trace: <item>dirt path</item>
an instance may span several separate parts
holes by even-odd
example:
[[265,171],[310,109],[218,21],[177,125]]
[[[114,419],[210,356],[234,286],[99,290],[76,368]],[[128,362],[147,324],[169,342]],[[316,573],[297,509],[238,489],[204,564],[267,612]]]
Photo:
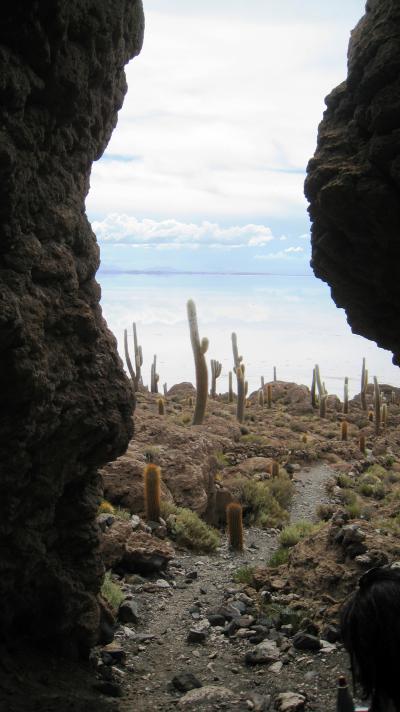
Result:
[[[277,532],[254,529],[247,529],[245,550],[242,555],[231,554],[225,541],[215,555],[195,555],[179,552],[167,577],[159,582],[146,583],[132,587],[135,599],[139,602],[140,620],[134,632],[123,628],[116,635],[127,654],[126,668],[122,668],[124,696],[119,705],[122,712],[174,711],[181,695],[170,682],[176,674],[190,671],[205,685],[216,685],[226,687],[236,693],[239,706],[211,707],[206,709],[257,709],[250,700],[255,691],[264,698],[268,693],[302,688],[311,700],[316,696],[325,695],[325,699],[334,699],[333,683],[337,662],[342,663],[342,654],[335,651],[325,654],[297,654],[294,665],[287,654],[282,671],[271,672],[263,666],[250,667],[244,664],[245,653],[253,647],[246,638],[227,637],[219,627],[211,627],[203,644],[187,643],[188,630],[202,622],[210,608],[221,606],[227,598],[241,598],[242,585],[235,584],[231,575],[240,567],[265,564],[277,545]],[[326,466],[318,465],[295,474],[296,491],[291,512],[292,522],[301,519],[314,519],[316,505],[327,500],[324,485],[331,473]],[[331,669],[328,676],[326,671],[327,665]]]

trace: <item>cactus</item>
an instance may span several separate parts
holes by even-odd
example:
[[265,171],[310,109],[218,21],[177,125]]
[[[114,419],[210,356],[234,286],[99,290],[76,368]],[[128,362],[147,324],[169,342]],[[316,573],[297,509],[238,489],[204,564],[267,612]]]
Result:
[[234,362],[234,370],[237,380],[237,418],[238,422],[242,423],[244,418],[244,412],[246,397],[246,385],[244,377],[245,371],[245,367],[243,363],[243,357],[239,356],[237,344],[237,337],[235,333],[232,333],[231,337]]
[[136,376],[135,381],[135,391],[137,392],[139,389],[139,385],[141,382],[142,377],[141,376],[141,367],[143,364],[143,360],[142,347],[138,343],[136,325],[134,322],[132,325],[134,345],[135,363]]
[[272,386],[273,385],[269,384],[267,386],[267,403],[269,410],[272,406]]
[[279,464],[276,460],[272,460],[270,467],[271,476],[274,478],[279,476]]
[[258,390],[258,402],[259,404],[263,409],[264,405],[264,392],[262,388]]
[[261,376],[261,389],[265,390],[264,389],[264,384],[265,386],[264,378],[265,377]]
[[228,402],[231,403],[233,402],[233,398],[232,379],[232,371],[229,371],[228,380],[229,380],[229,384],[228,389],[229,387],[228,396]]
[[159,398],[158,401],[158,411],[159,415],[164,415],[165,413],[164,400],[161,398]]
[[277,370],[275,365],[273,368],[273,381],[276,382],[277,382]]
[[383,428],[386,429],[387,423],[387,416],[388,410],[387,405],[386,403],[382,405],[381,414],[381,419]]
[[161,471],[159,467],[153,463],[149,463],[144,470],[144,494],[146,517],[148,521],[158,522],[160,517],[161,485]]
[[368,413],[368,420],[371,422],[375,421],[374,420],[374,414],[372,410],[369,410]]
[[360,435],[359,442],[359,448],[360,450],[363,455],[366,455],[366,439],[364,434],[363,433]]
[[361,405],[363,410],[366,411],[368,410],[366,396],[368,381],[368,372],[366,369],[366,361],[363,357],[362,367],[361,380],[361,390],[360,394],[361,400]]
[[320,400],[325,394],[325,390],[321,380],[320,373],[319,365],[317,363],[314,370],[315,374],[315,379],[318,391],[318,393]]
[[195,409],[192,422],[193,425],[200,425],[203,423],[207,401],[208,389],[208,372],[205,357],[209,344],[208,338],[204,338],[200,341],[195,304],[193,300],[187,301],[187,310],[189,325],[191,343],[195,361],[196,379],[196,400]]
[[349,402],[348,385],[349,381],[348,377],[345,377],[344,384],[344,395],[343,408],[343,412],[344,414],[348,414],[349,410]]
[[163,389],[164,397],[167,398],[168,392],[167,382],[163,384]]
[[316,386],[316,372],[314,367],[313,370],[312,380],[311,389],[311,404],[313,408],[317,407]]
[[136,380],[136,375],[134,370],[132,364],[129,353],[128,344],[127,330],[124,328],[124,344],[125,358],[128,370],[132,381],[133,391],[133,411],[136,407],[135,384]]
[[220,376],[222,368],[222,364],[218,361],[213,359],[211,361],[211,396],[212,398],[216,398],[216,382],[218,377]]
[[158,386],[159,376],[156,371],[156,366],[157,356],[155,355],[154,354],[153,361],[151,368],[151,393],[158,393]]
[[327,404],[327,394],[323,393],[320,397],[319,409],[319,413],[321,418],[326,418]]
[[302,437],[302,442],[305,444],[309,443],[308,442],[308,437],[306,433],[304,433]]
[[391,402],[392,404],[396,404],[396,394],[394,390],[392,390],[391,393]]
[[228,529],[229,546],[234,550],[239,551],[243,551],[243,516],[242,507],[239,503],[231,502],[226,509],[226,514]]
[[341,424],[341,440],[343,441],[347,441],[348,439],[348,422],[345,420],[343,420]]
[[376,377],[374,377],[374,401],[375,423],[375,433],[377,436],[380,432],[381,418],[381,396],[378,382]]

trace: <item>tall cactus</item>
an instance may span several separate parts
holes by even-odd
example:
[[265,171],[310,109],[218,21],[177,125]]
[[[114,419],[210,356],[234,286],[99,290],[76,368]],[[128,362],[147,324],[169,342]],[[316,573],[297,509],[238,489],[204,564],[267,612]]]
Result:
[[265,381],[264,382],[264,378],[265,377],[261,376],[261,389],[264,389]]
[[325,395],[325,389],[323,384],[321,380],[319,365],[317,363],[315,366],[315,378],[318,391],[319,398],[321,399],[322,396]]
[[273,368],[273,381],[276,382],[277,382],[277,370],[275,365]]
[[238,422],[242,423],[244,419],[244,412],[246,396],[246,388],[244,375],[245,373],[245,367],[243,363],[243,357],[239,355],[237,343],[237,335],[233,332],[231,336],[234,364],[234,370],[237,380],[237,413],[236,413]]
[[132,323],[134,345],[135,363],[136,378],[135,379],[135,391],[137,392],[142,379],[141,372],[141,367],[143,364],[143,360],[142,347],[138,343],[136,325],[136,323]]
[[272,384],[268,384],[267,387],[267,404],[269,409],[272,408]]
[[151,393],[158,393],[158,387],[159,375],[156,371],[156,368],[157,356],[155,355],[154,354],[153,361],[151,368]]
[[226,513],[228,528],[229,544],[232,550],[243,551],[243,523],[242,506],[238,503],[232,502],[227,506]]
[[366,370],[366,360],[364,357],[362,362],[361,385],[361,405],[363,410],[366,411],[368,410],[366,397],[368,381],[368,370]]
[[316,383],[316,370],[314,366],[313,371],[311,389],[311,404],[313,408],[317,408]]
[[216,398],[216,384],[217,378],[221,375],[222,365],[220,362],[214,359],[211,359],[211,375],[212,379],[211,386],[211,396],[212,398]]
[[263,409],[264,405],[264,391],[261,387],[258,392],[258,402],[259,404]]
[[146,515],[147,520],[157,522],[159,521],[160,515],[161,487],[161,471],[159,467],[153,463],[149,463],[144,470],[144,496]]
[[228,402],[231,403],[233,402],[233,397],[232,378],[232,371],[229,371],[228,379],[229,383],[228,388]]
[[343,408],[343,412],[344,414],[348,414],[349,410],[349,396],[348,385],[349,381],[348,377],[345,377],[344,384],[344,393]]
[[164,383],[163,385],[163,389],[164,397],[166,398],[168,395],[168,390],[167,383]]
[[195,409],[192,422],[193,425],[200,425],[203,423],[207,401],[208,389],[208,372],[205,357],[209,344],[208,339],[204,337],[200,342],[195,303],[192,299],[187,302],[187,311],[189,324],[191,344],[194,356],[196,373],[196,400]]
[[124,329],[124,344],[125,358],[128,370],[132,381],[134,402],[133,405],[134,410],[136,406],[136,398],[135,391],[136,391],[135,387],[136,375],[134,370],[132,364],[129,353],[128,342],[127,329]]
[[321,418],[326,418],[327,404],[327,397],[328,397],[326,393],[323,393],[320,398],[319,409],[319,413]]
[[375,418],[374,416],[375,424],[375,433],[377,436],[380,432],[381,418],[381,396],[378,381],[376,377],[374,377],[374,408]]

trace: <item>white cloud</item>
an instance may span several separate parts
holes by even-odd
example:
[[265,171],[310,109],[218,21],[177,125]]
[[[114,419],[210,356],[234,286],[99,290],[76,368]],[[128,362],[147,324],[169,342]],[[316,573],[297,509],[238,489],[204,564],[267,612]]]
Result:
[[295,247],[294,246],[290,246],[283,251],[286,253],[295,253],[304,252],[304,250],[303,248],[299,246]]
[[126,244],[134,246],[152,246],[158,249],[168,250],[183,248],[195,249],[199,247],[223,248],[252,247],[264,246],[274,239],[271,229],[265,225],[253,224],[238,226],[221,227],[218,223],[213,223],[206,221],[199,223],[185,223],[172,219],[158,221],[146,218],[141,220],[133,216],[124,214],[112,213],[103,220],[93,222],[92,227],[97,236],[100,243],[119,244]]
[[[127,67],[129,90],[108,150],[110,160],[100,160],[94,167],[87,204],[89,213],[100,216],[112,211],[162,217],[171,216],[186,220],[194,215],[230,220],[253,215],[257,221],[266,216],[304,216],[306,204],[303,194],[304,167],[315,148],[317,127],[322,115],[324,95],[344,78],[347,44],[353,18],[346,20],[348,0],[338,0],[337,22],[307,19],[292,11],[285,20],[269,21],[268,16],[255,17],[245,7],[242,16],[214,12],[212,2],[207,11],[193,17],[152,10],[150,1],[146,13],[146,32],[143,53]],[[184,3],[196,14],[196,4],[188,0]],[[136,158],[128,162],[117,157]]]

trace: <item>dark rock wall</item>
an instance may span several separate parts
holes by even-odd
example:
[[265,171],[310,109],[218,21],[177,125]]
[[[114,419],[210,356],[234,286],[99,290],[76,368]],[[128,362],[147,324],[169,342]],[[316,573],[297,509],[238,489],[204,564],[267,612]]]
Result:
[[317,151],[309,163],[305,188],[312,224],[312,265],[316,275],[331,285],[333,298],[337,305],[345,308],[353,331],[375,341],[381,346],[392,351],[395,364],[400,362],[400,204],[400,3],[396,0],[368,0],[365,15],[352,33],[348,56],[348,78],[326,98],[327,109],[319,128]]
[[141,49],[144,22],[141,0],[2,0],[0,10],[0,478],[0,637],[18,631],[64,650],[85,650],[96,640],[99,616],[96,596],[103,573],[94,521],[99,495],[98,467],[124,451],[132,432],[132,394],[117,353],[115,339],[108,330],[99,306],[100,289],[94,277],[99,263],[99,250],[84,209],[92,162],[101,156],[111,135],[127,88],[123,66]]

